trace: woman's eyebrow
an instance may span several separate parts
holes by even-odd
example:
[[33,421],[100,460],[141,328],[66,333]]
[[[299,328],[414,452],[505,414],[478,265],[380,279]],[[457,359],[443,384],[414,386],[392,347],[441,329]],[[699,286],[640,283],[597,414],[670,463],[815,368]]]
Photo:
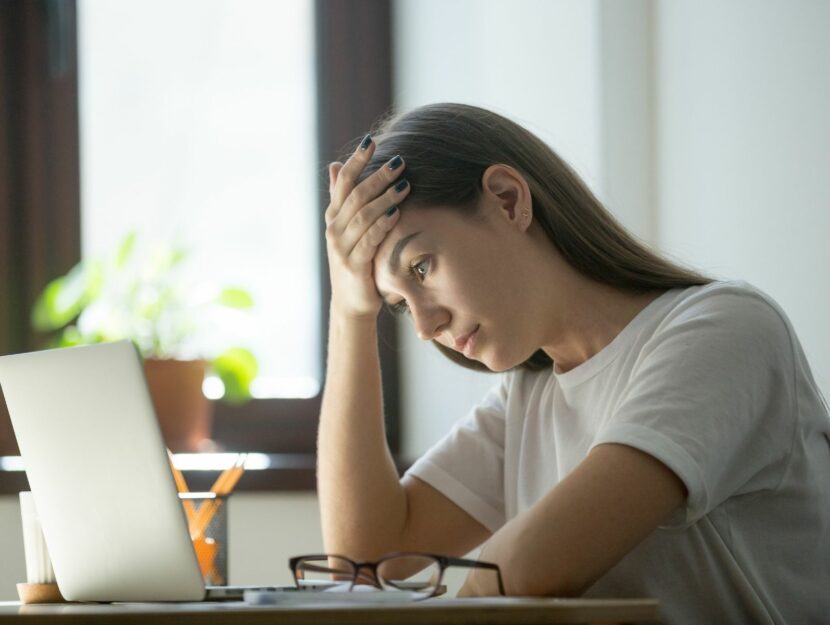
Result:
[[399,269],[400,257],[406,245],[413,239],[421,233],[421,231],[417,231],[399,239],[395,245],[388,261],[388,269],[393,275],[397,275]]

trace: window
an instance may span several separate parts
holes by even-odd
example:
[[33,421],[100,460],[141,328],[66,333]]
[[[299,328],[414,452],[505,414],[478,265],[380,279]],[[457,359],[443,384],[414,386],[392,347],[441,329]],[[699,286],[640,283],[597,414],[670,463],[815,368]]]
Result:
[[189,347],[195,353],[219,354],[225,345],[241,343],[253,351],[259,362],[259,374],[252,384],[252,394],[258,398],[315,397],[322,382],[318,223],[313,2],[304,0],[230,2],[226,0],[143,0],[139,3],[80,0],[78,22],[83,256],[111,253],[129,230],[138,232],[138,246],[159,241],[183,246],[190,254],[181,269],[184,284],[210,286],[239,285],[252,294],[255,305],[242,324],[233,315],[225,325],[220,318]]
[[[62,236],[82,240],[84,255],[105,251],[126,229],[135,228],[145,237],[174,238],[188,246],[199,275],[221,284],[240,284],[253,292],[264,321],[248,333],[249,344],[257,349],[263,377],[253,389],[259,398],[239,407],[217,402],[213,437],[226,449],[268,453],[273,476],[265,470],[245,481],[249,488],[313,488],[314,450],[322,380],[329,294],[321,214],[327,198],[325,167],[350,142],[362,136],[374,120],[391,106],[390,9],[388,0],[364,0],[352,3],[300,0],[285,3],[219,0],[172,3],[79,0],[77,25],[81,96],[82,234],[43,232],[43,250]],[[394,320],[382,318],[380,342],[388,436],[393,453],[398,450],[396,337]],[[24,301],[16,304],[13,327],[24,332],[32,301],[47,281],[69,269],[65,262],[42,275],[33,275]],[[41,48],[54,49],[56,38],[75,46],[75,1],[61,2],[61,21],[72,37],[44,28]],[[275,324],[267,311],[287,310],[279,296],[290,290],[298,306]],[[268,288],[278,266],[288,263],[281,290]],[[0,353],[38,348],[35,339],[19,345],[0,345]],[[292,164],[290,193],[280,170],[286,161]],[[155,171],[141,161],[164,157],[168,164]],[[63,217],[81,219],[76,205],[60,209]],[[234,43],[246,22],[252,24],[248,36]],[[26,46],[25,34],[5,45]],[[278,51],[292,41],[301,51]],[[300,354],[283,359],[289,345]],[[278,117],[290,117],[291,126],[280,126]],[[287,337],[278,333],[282,325],[292,329]],[[74,46],[68,58],[75,68]]]

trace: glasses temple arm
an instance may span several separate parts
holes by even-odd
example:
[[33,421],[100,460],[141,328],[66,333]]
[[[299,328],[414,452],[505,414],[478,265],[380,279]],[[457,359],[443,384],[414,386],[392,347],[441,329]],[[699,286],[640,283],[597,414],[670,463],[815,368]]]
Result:
[[480,561],[461,558],[450,557],[446,557],[445,562],[449,565],[453,565],[464,566],[474,568],[482,568],[494,570],[496,571],[500,594],[505,596],[506,594],[500,569],[498,564]]

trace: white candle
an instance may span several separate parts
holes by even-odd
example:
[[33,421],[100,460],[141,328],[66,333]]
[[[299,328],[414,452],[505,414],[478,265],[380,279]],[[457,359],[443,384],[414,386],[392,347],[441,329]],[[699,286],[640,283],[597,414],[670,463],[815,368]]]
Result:
[[55,583],[54,574],[46,543],[43,534],[31,491],[24,491],[19,493],[23,534],[24,551],[27,575],[27,582],[31,584]]

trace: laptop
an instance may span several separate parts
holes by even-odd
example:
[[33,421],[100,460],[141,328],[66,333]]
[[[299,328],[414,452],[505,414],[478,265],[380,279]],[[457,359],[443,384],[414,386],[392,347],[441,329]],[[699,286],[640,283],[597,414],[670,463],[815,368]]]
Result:
[[198,601],[216,599],[242,599],[244,590],[288,590],[294,587],[206,587],[203,581],[144,374],[141,356],[131,341],[48,350],[0,357],[0,379],[61,594],[69,601]]

